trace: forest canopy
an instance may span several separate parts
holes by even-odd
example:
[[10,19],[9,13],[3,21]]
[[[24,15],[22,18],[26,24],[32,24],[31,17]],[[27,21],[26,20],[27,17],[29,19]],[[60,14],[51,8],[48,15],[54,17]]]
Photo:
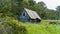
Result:
[[7,16],[11,17],[18,18],[24,7],[25,8],[26,8],[36,11],[42,19],[59,19],[59,17],[60,11],[59,13],[60,9],[60,6],[57,6],[56,10],[50,9],[48,9],[45,3],[41,1],[41,2],[36,3],[36,1],[32,0],[0,0],[0,16],[3,17]]

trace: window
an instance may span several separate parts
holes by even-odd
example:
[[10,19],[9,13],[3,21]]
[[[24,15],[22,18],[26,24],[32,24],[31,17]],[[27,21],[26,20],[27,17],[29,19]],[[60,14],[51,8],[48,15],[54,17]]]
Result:
[[23,13],[23,16],[25,16],[25,13]]

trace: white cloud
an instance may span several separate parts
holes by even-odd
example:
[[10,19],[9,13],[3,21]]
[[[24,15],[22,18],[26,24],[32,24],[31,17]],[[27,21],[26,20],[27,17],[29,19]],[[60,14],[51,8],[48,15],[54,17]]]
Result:
[[43,1],[47,6],[47,8],[52,9],[54,9],[58,6],[60,6],[60,0],[35,0],[36,2]]

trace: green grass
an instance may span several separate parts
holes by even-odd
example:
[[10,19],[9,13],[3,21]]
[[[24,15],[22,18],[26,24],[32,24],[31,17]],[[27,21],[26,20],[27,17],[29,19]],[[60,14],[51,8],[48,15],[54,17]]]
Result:
[[[33,23],[25,22],[27,23],[18,22],[18,21],[13,19],[7,18],[7,24],[8,23],[12,24],[11,25],[15,24],[19,27],[22,26],[26,27],[27,30],[27,34],[60,34],[60,24],[55,25],[57,24],[49,24],[49,22],[55,22],[60,23],[60,20],[43,20],[39,23],[35,24],[37,23]],[[6,21],[4,22],[5,24],[6,22]],[[15,28],[16,28],[16,27],[15,26]],[[15,31],[15,30],[14,29],[14,31]]]
[[60,25],[53,24],[49,24],[50,21],[60,22],[60,20],[43,20],[38,24],[34,23],[30,23],[26,22],[27,23],[21,23],[21,21],[19,25],[22,25],[26,27],[28,34],[60,34]]

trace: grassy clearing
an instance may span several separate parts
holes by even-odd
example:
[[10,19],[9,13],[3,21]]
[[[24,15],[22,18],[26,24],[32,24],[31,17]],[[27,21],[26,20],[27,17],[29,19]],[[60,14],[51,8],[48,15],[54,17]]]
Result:
[[28,23],[21,23],[19,24],[25,26],[28,32],[28,34],[59,34],[60,32],[60,25],[53,24],[49,24],[50,21],[60,22],[60,20],[42,20],[39,24],[31,23],[26,22]]
[[[42,20],[40,23],[36,24],[36,23],[28,23],[27,21],[26,23],[18,22],[17,20],[14,20],[14,19],[6,19],[6,21],[4,20],[5,22],[4,23],[10,23],[8,25],[11,24],[13,26],[15,24],[17,25],[13,27],[17,29],[16,32],[20,30],[17,27],[23,26],[26,27],[27,30],[27,34],[60,34],[60,24],[59,25],[56,25],[56,24],[49,24],[49,22],[57,22],[58,23],[58,22],[60,23],[60,20]],[[4,26],[7,25],[7,24],[4,25]],[[6,21],[8,21],[6,22]],[[16,27],[16,26],[18,26]],[[14,31],[15,32],[15,30]],[[2,21],[3,21],[3,20]]]

